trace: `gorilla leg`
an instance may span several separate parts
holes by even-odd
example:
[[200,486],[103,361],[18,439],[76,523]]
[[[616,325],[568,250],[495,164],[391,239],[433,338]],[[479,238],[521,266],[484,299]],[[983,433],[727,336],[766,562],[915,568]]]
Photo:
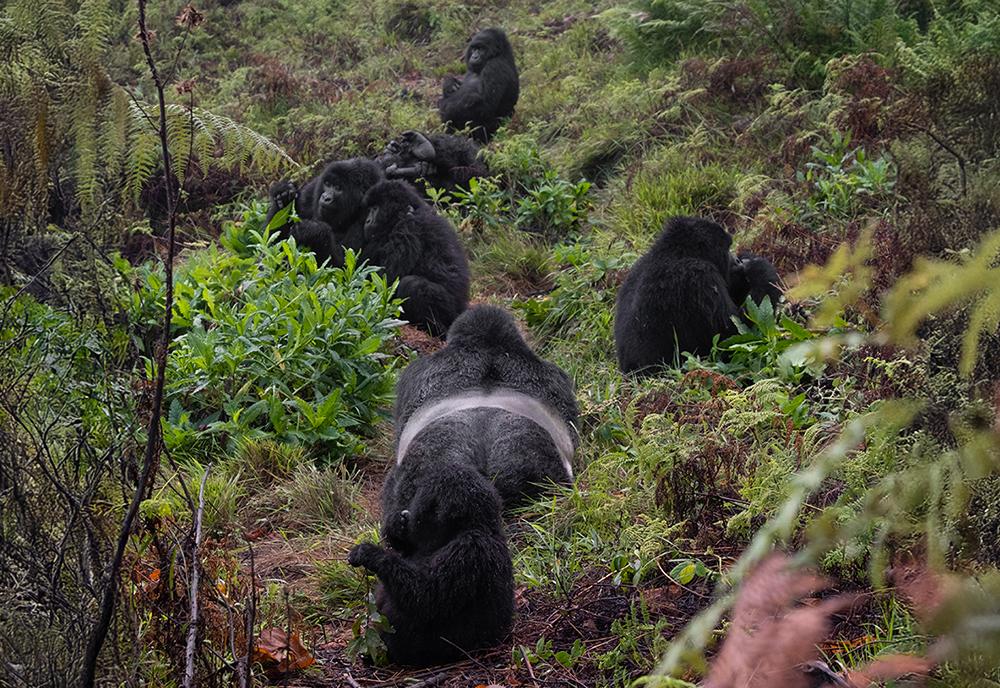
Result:
[[396,293],[396,297],[406,299],[403,305],[403,317],[414,324],[425,326],[428,331],[436,336],[442,336],[447,330],[458,314],[455,304],[455,295],[451,294],[444,286],[416,275],[408,275],[400,279]]

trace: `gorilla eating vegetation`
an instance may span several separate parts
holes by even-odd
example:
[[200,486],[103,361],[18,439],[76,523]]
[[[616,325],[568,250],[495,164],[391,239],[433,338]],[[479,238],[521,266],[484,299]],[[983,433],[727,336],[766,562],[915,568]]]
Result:
[[392,179],[404,179],[414,184],[422,192],[425,186],[417,181],[422,179],[427,186],[452,191],[459,187],[467,189],[471,178],[487,176],[489,172],[484,162],[479,159],[479,147],[467,138],[446,134],[431,134],[427,136],[415,131],[406,131],[396,140],[391,141],[377,161],[383,167],[386,177]]
[[439,109],[442,121],[452,129],[462,129],[470,125],[474,139],[482,142],[487,141],[499,127],[501,119],[512,115],[519,96],[519,77],[512,48],[504,32],[496,27],[479,31],[471,40],[463,57],[468,70],[462,79],[450,76],[444,79]]
[[454,321],[445,349],[409,364],[399,378],[395,411],[396,459],[382,492],[382,535],[387,548],[364,542],[349,553],[350,564],[367,568],[380,578],[375,601],[396,632],[382,635],[391,659],[398,663],[427,665],[461,658],[467,651],[492,645],[501,640],[511,627],[513,608],[512,567],[501,520],[502,511],[538,494],[546,484],[572,482],[571,458],[579,441],[575,427],[578,411],[571,379],[557,366],[538,357],[526,344],[508,313],[493,306],[476,306]]
[[741,306],[749,294],[757,304],[767,295],[775,305],[781,294],[773,266],[765,259],[751,255],[737,259],[730,254],[731,237],[720,225],[707,220],[689,217],[675,217],[666,222],[663,232],[650,249],[632,268],[618,292],[614,330],[619,366],[623,372],[637,372],[657,366],[673,364],[681,352],[703,355],[710,353],[714,336],[727,337],[737,332],[733,317],[741,315]]
[[362,255],[370,264],[380,266],[388,281],[399,280],[396,296],[405,299],[402,315],[405,319],[437,336],[443,335],[454,320],[468,306],[470,275],[466,257],[457,235],[451,224],[424,201],[415,189],[402,180],[382,181],[370,189],[363,200],[367,213],[360,245]]
[[365,192],[384,178],[381,167],[372,161],[360,159],[332,162],[317,176],[298,189],[293,182],[286,180],[275,183],[270,190],[270,205],[264,226],[282,209],[294,201],[295,209],[301,220],[297,223],[288,222],[278,230],[283,237],[294,237],[298,245],[313,250],[319,263],[329,258],[331,266],[343,265],[343,246],[348,245],[356,249],[365,217],[363,203]]

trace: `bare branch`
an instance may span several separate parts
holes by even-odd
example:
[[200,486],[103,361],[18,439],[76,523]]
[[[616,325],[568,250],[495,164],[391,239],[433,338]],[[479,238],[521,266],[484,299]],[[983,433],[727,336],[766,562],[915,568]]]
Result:
[[197,511],[195,515],[194,532],[194,542],[191,560],[192,571],[189,596],[190,600],[190,619],[187,637],[184,688],[190,688],[194,687],[195,671],[195,650],[198,626],[198,604],[199,562],[198,552],[200,547],[202,520],[204,509],[204,495],[206,482],[211,468],[206,466],[200,485]]
[[[104,581],[105,587],[98,620],[85,653],[81,685],[88,688],[94,685],[98,659],[109,629],[115,606],[120,572],[125,550],[133,529],[140,505],[158,462],[160,445],[161,417],[167,358],[170,341],[173,298],[173,266],[175,254],[176,200],[172,187],[167,183],[168,249],[165,264],[165,288],[164,319],[159,349],[155,352],[156,375],[143,462],[143,468],[120,530],[114,555]],[[166,122],[166,107],[164,87],[151,51],[146,21],[146,0],[137,0],[139,35],[158,97],[159,113],[159,135],[165,175],[169,179],[172,173]]]

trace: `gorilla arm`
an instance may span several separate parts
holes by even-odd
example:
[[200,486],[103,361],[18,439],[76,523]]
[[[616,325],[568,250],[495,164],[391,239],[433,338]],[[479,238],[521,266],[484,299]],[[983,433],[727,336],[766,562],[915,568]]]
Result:
[[352,566],[362,566],[376,575],[385,587],[393,608],[407,617],[422,622],[441,615],[455,612],[455,606],[473,602],[482,581],[494,579],[497,571],[501,571],[505,559],[509,563],[509,554],[502,538],[478,529],[464,531],[435,552],[426,560],[408,559],[395,552],[371,543],[363,543],[356,546],[349,552],[348,561]]

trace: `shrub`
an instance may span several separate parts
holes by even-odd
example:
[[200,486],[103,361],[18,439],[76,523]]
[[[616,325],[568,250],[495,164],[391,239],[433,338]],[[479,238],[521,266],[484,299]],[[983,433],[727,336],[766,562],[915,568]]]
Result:
[[[395,361],[383,351],[398,324],[399,302],[393,298],[393,289],[373,268],[358,266],[354,253],[349,251],[343,268],[318,267],[313,254],[299,251],[293,240],[276,242],[274,236],[258,233],[261,206],[248,209],[241,226],[228,227],[224,242],[240,251],[212,249],[192,255],[176,274],[174,320],[179,333],[174,340],[168,380],[169,411],[163,438],[170,449],[205,454],[217,444],[233,445],[236,440],[269,436],[278,441],[299,444],[331,460],[360,450],[359,437],[370,431],[390,397]],[[150,270],[137,302],[154,300],[162,289],[162,273]]]

